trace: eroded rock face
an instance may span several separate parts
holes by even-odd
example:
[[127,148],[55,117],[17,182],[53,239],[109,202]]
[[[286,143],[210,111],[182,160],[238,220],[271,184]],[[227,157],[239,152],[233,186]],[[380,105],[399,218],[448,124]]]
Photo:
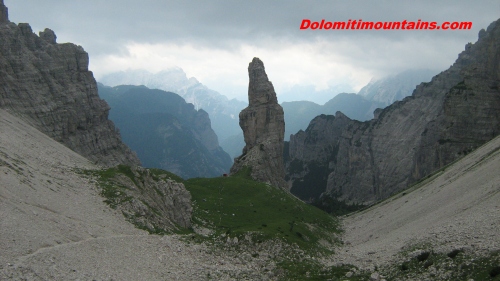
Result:
[[151,232],[163,231],[167,232],[181,228],[189,228],[191,225],[191,219],[193,210],[191,202],[191,194],[186,189],[184,185],[171,179],[165,174],[157,175],[153,173],[148,169],[140,167],[132,167],[130,175],[119,174],[108,181],[119,187],[117,194],[114,198],[108,198],[107,202],[120,211],[130,221],[136,225],[146,229]]
[[474,44],[469,43],[453,65],[447,70],[434,77],[431,82],[421,84],[414,90],[413,95],[376,113],[376,119],[366,122],[351,120],[342,114],[334,116],[320,116],[312,120],[306,131],[302,131],[291,137],[287,157],[287,180],[291,186],[291,192],[304,199],[317,199],[321,193],[338,199],[361,203],[368,203],[385,198],[406,188],[417,181],[477,148],[500,133],[500,20],[491,24],[486,31],[481,31],[478,42]]
[[258,181],[265,182],[280,188],[286,188],[286,183],[284,179],[283,150],[284,142],[284,132],[285,126],[283,109],[278,103],[275,91],[273,86],[266,74],[263,62],[259,58],[254,58],[248,67],[249,77],[249,87],[248,92],[249,102],[249,106],[239,113],[240,123],[240,127],[242,128],[246,145],[241,156],[235,159],[235,162],[231,170],[232,175],[245,167],[250,167],[252,170],[251,174],[252,178]]
[[8,21],[7,9],[1,1],[0,9],[0,107],[24,118],[41,131],[90,160],[106,166],[113,166],[119,164],[140,165],[138,159],[122,141],[112,122],[108,118],[109,107],[105,101],[100,99],[97,92],[97,85],[92,73],[88,69],[89,57],[82,47],[70,43],[62,44],[56,44],[56,34],[49,28],[40,33],[40,37],[34,34],[29,24],[23,23],[17,25]]

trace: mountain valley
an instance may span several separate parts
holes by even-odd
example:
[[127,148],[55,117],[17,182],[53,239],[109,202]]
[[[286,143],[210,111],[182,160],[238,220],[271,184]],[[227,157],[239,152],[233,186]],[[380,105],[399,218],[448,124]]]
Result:
[[[221,146],[233,159],[241,155],[242,150],[245,145],[242,133],[238,125],[238,115],[241,110],[246,107],[247,103],[234,99],[230,100],[200,83],[193,77],[188,79],[183,70],[179,68],[172,68],[154,74],[144,70],[131,70],[113,73],[106,75],[100,79],[100,83],[107,86],[134,85],[138,86],[143,85],[151,89],[158,89],[178,94],[188,102],[194,105],[196,110],[203,109],[209,114],[211,125],[218,137]],[[312,119],[317,116],[323,114],[334,115],[337,111],[341,111],[350,118],[355,120],[364,121],[372,119],[374,111],[378,108],[383,108],[395,101],[410,95],[417,84],[430,80],[430,71],[424,70],[406,71],[395,76],[373,81],[362,89],[358,94],[339,93],[333,93],[331,99],[322,105],[308,101],[290,101],[280,103],[285,112],[285,140],[289,141],[290,135],[306,129]],[[302,97],[307,95],[307,88],[298,88],[294,90],[298,94],[302,90]]]
[[144,70],[131,70],[108,74],[101,78],[99,82],[107,86],[113,87],[123,85],[128,85],[145,86],[151,89],[157,89],[175,93],[181,96],[188,103],[193,104],[196,110],[202,109],[208,113],[212,123],[212,127],[221,142],[234,135],[240,133],[240,129],[238,125],[238,115],[241,110],[246,107],[247,103],[234,99],[229,99],[225,96],[215,91],[208,88],[193,77],[188,78],[181,68],[171,68],[154,74]]
[[184,178],[203,177],[215,177],[229,172],[232,162],[230,156],[219,147],[218,137],[212,129],[210,120],[207,113],[202,109],[196,110],[193,105],[185,102],[183,98],[173,93],[160,90],[152,90],[142,86],[118,86],[113,88],[98,84],[99,94],[111,106],[110,118],[120,130],[124,142],[136,152],[144,167],[167,170]]
[[[451,67],[416,87],[411,96],[402,98],[394,93],[406,87],[406,81],[386,91],[376,82],[370,83],[361,94],[340,94],[323,106],[302,102],[280,104],[270,77],[266,74],[263,61],[255,56],[248,66],[248,107],[239,113],[247,103],[232,102],[176,69],[163,73],[154,81],[148,73],[134,72],[129,78],[167,88],[163,90],[121,84],[120,76],[114,77],[118,84],[112,87],[97,83],[88,67],[89,57],[82,47],[70,43],[58,44],[55,32],[47,28],[36,36],[28,23],[10,23],[7,7],[0,1],[0,280],[353,280],[357,281],[418,280],[500,280],[500,43],[500,19],[481,31],[477,42],[468,44]],[[219,130],[227,129],[224,139],[231,138],[235,125],[211,126],[230,120],[242,131],[243,149],[233,164],[228,154],[221,148]],[[300,129],[285,142],[287,118],[307,115],[313,118],[305,130]],[[340,206],[356,206],[357,211],[348,210],[341,216],[324,212]],[[347,116],[351,105],[361,120]],[[304,111],[296,116],[286,117],[289,111]],[[396,101],[382,110],[389,97]],[[363,104],[357,113],[352,104]],[[315,115],[318,110],[326,110],[325,114]]]

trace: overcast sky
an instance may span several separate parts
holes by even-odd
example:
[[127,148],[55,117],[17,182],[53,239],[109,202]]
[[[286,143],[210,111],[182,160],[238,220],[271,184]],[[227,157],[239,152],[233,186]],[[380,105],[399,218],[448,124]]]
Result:
[[[59,43],[70,42],[83,46],[90,56],[90,68],[98,79],[108,73],[129,69],[146,69],[154,73],[173,66],[182,67],[189,77],[195,77],[205,85],[231,98],[246,100],[248,81],[247,67],[253,57],[259,57],[264,63],[269,77],[278,93],[278,97],[294,85],[313,85],[319,90],[346,84],[356,92],[373,78],[397,73],[407,69],[427,68],[438,72],[446,69],[452,64],[468,42],[476,42],[478,32],[500,17],[500,0],[466,1],[365,0],[295,1],[246,0],[237,1],[118,0],[3,0],[9,9],[9,17],[12,22],[29,22],[36,33],[47,27],[55,31]],[[367,21],[435,21],[439,23],[446,21],[469,21],[473,23],[472,30],[394,30],[390,31],[372,30],[299,30],[302,19],[317,21],[347,21],[351,19]],[[315,100],[315,97],[304,97],[305,100]]]

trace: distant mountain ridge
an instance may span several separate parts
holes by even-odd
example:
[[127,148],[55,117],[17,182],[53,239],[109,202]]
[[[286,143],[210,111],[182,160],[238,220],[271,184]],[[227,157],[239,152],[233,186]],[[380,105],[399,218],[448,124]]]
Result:
[[338,111],[340,111],[351,118],[360,121],[365,121],[374,118],[374,113],[375,109],[385,107],[383,103],[368,100],[360,95],[350,93],[340,93],[323,105],[319,105],[315,103],[307,101],[283,102],[282,105],[285,112],[285,121],[286,125],[285,138],[287,142],[290,138],[290,134],[295,134],[301,130],[305,130],[313,118],[322,114],[333,115]]
[[[290,141],[290,134],[295,134],[301,130],[305,130],[309,124],[316,116],[324,114],[329,115],[334,115],[338,110],[350,118],[361,121],[365,121],[374,118],[374,110],[386,107],[385,103],[370,100],[360,95],[352,93],[341,93],[336,95],[322,106],[310,101],[299,101],[285,102],[281,103],[285,114],[285,141]],[[244,145],[243,136],[241,132],[236,135],[225,139],[223,142],[223,147],[231,156],[235,157],[239,156]]]
[[174,93],[150,89],[144,86],[117,86],[112,88],[98,83],[100,96],[111,105],[110,118],[120,130],[124,141],[136,152],[144,166],[150,168],[160,168],[176,174],[184,178],[203,177],[213,177],[228,173],[232,163],[232,159],[219,145],[217,136],[211,127],[209,116],[203,109],[196,110],[192,104],[186,103],[182,97]]
[[[333,115],[339,110],[351,118],[361,121],[369,120],[373,118],[374,109],[383,108],[395,100],[408,96],[418,83],[426,81],[431,71],[425,70],[410,70],[388,78],[372,81],[361,90],[358,95],[333,92],[337,88],[342,89],[348,87],[343,85],[323,91],[315,91],[313,86],[296,86],[280,95],[289,99],[290,97],[303,98],[312,92],[319,94],[325,99],[328,94],[333,97],[323,105],[308,101],[288,101],[281,104],[285,112],[285,141],[289,140],[290,135],[306,129],[310,121],[315,117],[322,114],[329,114]],[[209,115],[212,123],[212,127],[219,139],[221,147],[234,158],[240,155],[244,146],[243,135],[238,124],[238,116],[240,111],[247,106],[247,103],[233,99],[229,100],[223,95],[206,87],[193,77],[188,78],[183,70],[177,66],[154,74],[146,70],[130,70],[112,73],[102,77],[99,81],[107,86],[128,85],[144,85],[151,89],[159,89],[176,93],[183,97],[188,103],[192,103],[196,109],[204,109]]]
[[113,73],[104,76],[98,81],[107,86],[130,85],[143,85],[151,89],[158,89],[178,94],[185,99],[185,101],[194,105],[195,109],[202,109],[208,113],[212,122],[212,127],[221,141],[222,142],[229,137],[239,133],[241,131],[238,125],[238,116],[240,111],[247,106],[246,102],[241,101],[234,99],[229,100],[226,96],[208,88],[202,84],[195,78],[188,78],[183,70],[177,66],[154,74],[145,70],[130,70]]
[[331,85],[326,89],[319,90],[313,85],[295,85],[288,89],[285,89],[280,92],[278,96],[282,102],[290,102],[306,100],[313,102],[317,104],[325,104],[330,100],[336,95],[340,93],[353,93],[354,91],[353,87],[345,83],[339,83],[341,84]]

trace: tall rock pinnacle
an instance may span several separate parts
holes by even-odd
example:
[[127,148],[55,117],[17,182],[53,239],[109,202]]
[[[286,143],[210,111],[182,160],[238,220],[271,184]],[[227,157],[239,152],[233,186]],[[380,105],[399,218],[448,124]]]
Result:
[[280,188],[287,189],[287,185],[284,179],[283,148],[284,144],[284,130],[285,126],[283,109],[278,103],[275,91],[273,86],[266,74],[263,62],[258,58],[254,58],[248,67],[249,77],[249,87],[248,92],[249,102],[249,106],[239,113],[240,124],[243,131],[246,145],[241,156],[235,159],[235,162],[231,170],[232,175],[245,167],[251,167],[251,177],[258,181],[265,182]]
[[8,8],[4,5],[4,1],[2,0],[0,0],[0,22],[9,22],[8,15]]

